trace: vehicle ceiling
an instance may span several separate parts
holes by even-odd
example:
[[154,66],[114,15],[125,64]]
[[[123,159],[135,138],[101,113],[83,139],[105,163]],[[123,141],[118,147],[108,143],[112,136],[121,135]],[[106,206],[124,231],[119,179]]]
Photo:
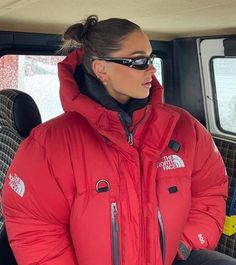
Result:
[[125,0],[121,1],[107,0],[11,0],[0,0],[0,31],[10,31],[33,32],[62,34],[67,27],[84,19],[89,15],[94,14],[98,15],[100,19],[105,19],[111,17],[118,17],[127,18],[139,24],[151,39],[164,39],[168,40],[180,37],[200,36],[205,35],[236,34],[236,0],[161,0]]

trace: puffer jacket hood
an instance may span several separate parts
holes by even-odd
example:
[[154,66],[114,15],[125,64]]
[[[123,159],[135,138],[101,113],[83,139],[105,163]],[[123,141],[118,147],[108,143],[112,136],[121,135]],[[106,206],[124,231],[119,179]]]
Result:
[[[84,116],[88,118],[88,114],[87,110],[89,109],[91,114],[90,118],[93,120],[106,114],[108,110],[85,95],[80,92],[80,89],[74,77],[74,73],[77,65],[82,63],[83,52],[82,48],[77,49],[67,56],[67,58],[58,65],[58,72],[60,83],[60,94],[62,106],[65,112],[70,111],[74,111],[78,112]],[[154,104],[163,102],[163,89],[154,75],[152,79],[152,84],[150,100],[150,104]],[[93,110],[93,112],[91,113],[91,110]],[[93,118],[93,113],[95,115]]]

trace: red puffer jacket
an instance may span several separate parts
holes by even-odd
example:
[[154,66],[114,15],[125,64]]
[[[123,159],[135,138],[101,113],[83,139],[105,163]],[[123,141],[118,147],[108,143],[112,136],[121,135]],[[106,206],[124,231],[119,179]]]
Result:
[[223,227],[225,212],[225,200],[227,193],[227,177],[221,157],[210,135],[202,125],[183,109],[161,103],[162,89],[154,77],[150,102],[145,108],[135,111],[133,115],[133,145],[129,144],[123,127],[116,111],[109,110],[79,92],[77,84],[73,77],[74,70],[82,55],[80,50],[75,50],[59,66],[59,74],[61,85],[61,96],[65,114],[37,127],[21,145],[7,174],[3,194],[3,207],[10,243],[19,265],[37,264],[52,265],[170,265],[179,251],[180,258],[186,257],[190,249],[215,249]]

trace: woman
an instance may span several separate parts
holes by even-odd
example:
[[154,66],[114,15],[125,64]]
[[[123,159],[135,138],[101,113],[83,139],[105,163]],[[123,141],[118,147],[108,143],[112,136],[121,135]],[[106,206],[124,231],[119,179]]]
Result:
[[76,47],[59,66],[59,74],[61,89],[61,99],[65,114],[37,127],[20,147],[6,177],[3,198],[3,206],[10,243],[19,264],[78,265],[140,265],[148,264],[152,265],[191,264],[217,264],[231,264],[236,264],[233,259],[209,250],[215,248],[223,228],[225,213],[225,201],[227,193],[227,178],[221,157],[210,136],[203,126],[184,110],[176,107],[167,105],[162,102],[162,89],[154,76],[152,49],[148,38],[138,25],[124,19],[111,19],[99,21],[96,16],[89,16],[85,23],[73,24],[65,33],[66,44],[64,48],[72,45]]

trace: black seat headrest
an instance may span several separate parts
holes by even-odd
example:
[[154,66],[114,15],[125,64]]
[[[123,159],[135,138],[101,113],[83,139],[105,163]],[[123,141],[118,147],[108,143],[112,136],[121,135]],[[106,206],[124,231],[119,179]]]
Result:
[[25,93],[21,91],[10,89],[0,91],[0,126],[7,127],[16,131],[20,136],[24,138],[28,136],[31,130],[36,126],[41,123],[41,118],[40,113],[37,106],[32,97]]

